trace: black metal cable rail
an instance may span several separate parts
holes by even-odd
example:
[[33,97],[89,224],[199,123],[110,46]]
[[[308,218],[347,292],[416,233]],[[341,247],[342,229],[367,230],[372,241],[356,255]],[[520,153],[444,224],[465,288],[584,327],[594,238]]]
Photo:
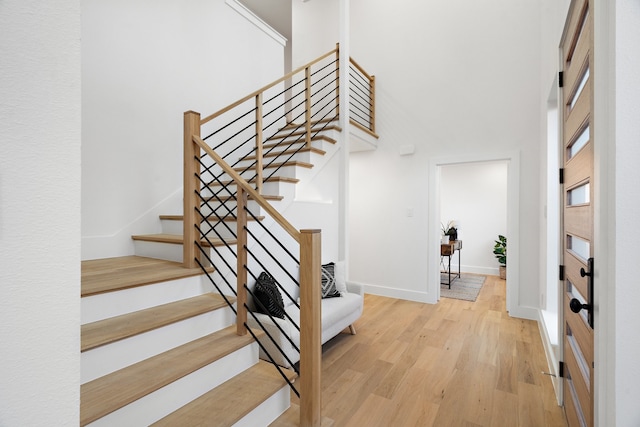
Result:
[[[299,347],[273,316],[261,317],[257,312],[268,313],[268,309],[255,297],[252,285],[263,271],[271,276],[285,301],[285,305],[294,311],[301,308],[296,295],[300,286],[296,271],[301,268],[300,261],[292,251],[298,237],[287,242],[289,234],[272,227],[278,222],[268,214],[256,213],[246,204],[238,204],[239,187],[234,180],[239,176],[257,189],[260,184],[272,180],[302,152],[314,147],[307,145],[318,138],[339,116],[339,94],[338,59],[329,55],[272,84],[203,120],[200,131],[207,135],[203,140],[236,172],[228,172],[205,153],[199,160],[198,181],[195,231],[199,256],[195,260],[236,316],[238,311],[229,295],[237,296],[236,289],[246,290],[247,300],[243,307],[257,327],[263,331],[265,338],[259,339],[245,321],[244,326],[296,395],[301,394],[275,360],[285,361],[300,375],[299,368],[289,355],[293,351],[300,352]],[[348,74],[350,85],[348,108],[353,121],[372,130],[374,82],[359,67],[355,68],[350,64]],[[301,333],[299,323],[285,309],[285,320]],[[239,218],[248,221],[240,231],[233,225]],[[209,274],[205,265],[213,267],[213,273]],[[246,277],[245,283],[239,283],[240,277]],[[276,349],[270,355],[266,347]],[[236,243],[240,241],[246,242],[240,248]],[[237,268],[245,268],[241,275]],[[264,326],[269,318],[269,327]]]
[[350,79],[349,108],[351,119],[368,129],[371,129],[371,110],[373,101],[371,97],[371,81],[366,77],[357,69],[354,66],[350,65],[349,74]]
[[[276,137],[289,115],[296,116],[288,120],[294,122],[305,115],[304,109],[301,108],[305,102],[306,88],[297,89],[305,83],[306,77],[294,81],[289,85],[274,91],[267,99],[262,102],[262,120],[267,119],[261,126],[265,141],[285,141],[287,137]],[[246,145],[258,138],[257,132],[253,131],[247,134],[249,130],[254,129],[258,123],[252,116],[258,110],[254,102],[250,100],[242,104],[246,106],[246,111],[226,123],[216,125],[216,129],[208,134],[205,140],[216,137],[223,131],[231,131],[229,136],[215,144],[208,142],[217,151],[234,142],[238,145],[226,150],[220,155],[234,168],[256,153],[257,147],[248,148],[241,152]],[[312,88],[314,97],[324,91],[337,91],[337,60],[333,59],[323,64],[317,64],[318,68],[310,71],[309,76],[313,81],[309,84]],[[249,176],[245,175],[250,171],[254,170],[258,163],[257,159],[252,161],[237,170],[250,183],[260,175],[257,171]],[[278,162],[277,157],[272,159],[265,166],[271,168],[269,178],[274,176],[282,166],[271,167]],[[269,147],[264,156],[282,148],[282,144],[278,142]],[[293,91],[297,92],[290,95],[290,99],[284,99],[285,95]],[[263,132],[273,128],[277,129],[267,134]],[[336,84],[336,89],[328,89],[331,84]],[[279,99],[283,100],[273,106],[269,106]],[[326,81],[331,75],[335,76],[327,83]],[[278,116],[274,115],[278,111],[282,111]],[[296,112],[299,108],[302,112]]]

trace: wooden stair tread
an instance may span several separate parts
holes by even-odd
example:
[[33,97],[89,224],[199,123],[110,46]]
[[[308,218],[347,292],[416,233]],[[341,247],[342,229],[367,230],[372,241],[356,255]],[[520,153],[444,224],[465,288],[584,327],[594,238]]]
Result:
[[[266,140],[263,145],[263,149],[268,149],[276,146],[285,145],[305,144],[306,142],[304,138],[297,138],[300,136],[305,134],[305,131],[298,131],[291,133],[289,133],[285,132],[275,135]],[[311,137],[311,141],[316,141],[323,140],[332,144],[336,144],[337,140],[326,135],[318,134]],[[329,127],[322,130],[323,131],[333,129],[340,129],[336,127]],[[311,132],[314,132],[313,128]],[[295,140],[291,140],[292,137]]]
[[[85,425],[98,419],[199,369],[253,342],[252,335],[238,336],[235,332],[236,326],[226,328],[132,365],[110,374],[81,385],[80,425]],[[258,336],[264,333],[255,331]]]
[[[157,427],[182,425],[195,426],[229,426],[233,425],[280,389],[287,384],[272,364],[260,360],[258,363],[224,383],[162,419],[152,425]],[[291,382],[296,378],[295,372],[288,370],[284,370]]]
[[[277,176],[271,176],[273,177],[263,178],[263,183],[272,182],[279,182],[298,183],[300,179]],[[232,184],[235,185],[235,182],[229,180],[227,181],[223,181],[221,182],[217,181],[208,183],[208,186],[213,187],[219,187],[223,185],[227,186]],[[247,182],[251,183],[255,183],[256,177]]]
[[[86,324],[81,326],[81,351],[85,351],[113,342],[155,329],[172,323],[228,306],[221,296],[211,293],[207,293],[193,297],[122,315]],[[236,299],[228,296],[231,301]]]
[[[286,162],[274,163],[268,164],[264,164],[263,167],[265,169],[269,168],[273,168],[293,166],[301,167],[311,169],[314,165],[308,162],[294,161],[288,161]],[[249,167],[237,167],[233,169],[238,172],[242,172],[252,170],[256,170],[258,165],[254,165]]]
[[[137,235],[133,235],[132,238],[134,240],[143,241],[164,243],[173,244],[183,244],[183,235],[177,234],[157,233],[159,234]],[[213,246],[221,246],[225,245],[225,241],[228,244],[236,244],[236,239],[226,239],[223,241],[220,239],[215,239],[211,238],[213,239],[209,239],[213,244]],[[201,243],[202,246],[207,247],[211,246],[207,241],[203,240]]]
[[[293,149],[289,149],[282,151],[274,151],[267,153],[263,153],[263,158],[283,156],[295,154],[308,152],[312,152],[317,154],[322,155],[326,154],[326,151],[313,147],[308,147],[299,150]],[[244,161],[255,160],[257,156],[248,156],[243,159]]]
[[[233,201],[235,202],[237,198],[235,197],[228,196],[224,197],[219,196],[215,197],[217,196],[204,197],[204,200],[209,201],[224,202]],[[278,201],[283,200],[284,197],[280,195],[268,195],[262,194],[261,197],[266,200]],[[253,199],[249,194],[248,198],[249,200],[253,200]]]
[[[87,296],[139,286],[199,275],[204,273],[201,268],[186,268],[180,263],[164,260],[138,256],[127,256],[83,261],[81,265],[81,296]],[[206,271],[213,272],[213,268],[209,267]]]
[[[298,404],[292,403],[289,409],[286,411],[279,417],[270,424],[269,427],[300,427],[300,407]],[[332,427],[335,425],[335,421],[333,419],[323,416],[322,415],[321,422],[321,427]]]
[[[163,220],[181,221],[185,218],[184,217],[183,215],[160,215],[160,219]],[[235,222],[238,220],[232,217],[225,217],[222,221],[229,222]],[[254,218],[250,215],[248,215],[247,218],[248,221],[254,221]],[[259,220],[262,220],[266,217],[262,216],[255,217]],[[215,218],[212,220],[215,221]]]
[[[319,120],[312,120],[311,123],[311,127],[312,129],[322,124],[335,122],[339,124],[339,119],[338,115],[333,117],[327,118]],[[304,123],[300,123],[298,124],[294,122],[288,122],[282,129],[298,128],[304,126]],[[341,128],[337,125],[334,126],[338,126],[338,129],[341,130]]]

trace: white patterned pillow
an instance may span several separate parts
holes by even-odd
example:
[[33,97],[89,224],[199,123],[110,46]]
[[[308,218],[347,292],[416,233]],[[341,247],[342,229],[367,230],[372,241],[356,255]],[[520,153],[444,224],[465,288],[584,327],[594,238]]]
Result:
[[334,273],[335,271],[336,288],[339,293],[343,296],[348,292],[346,283],[345,262],[343,261],[339,261],[335,263]]
[[336,287],[335,268],[335,263],[332,262],[327,264],[322,265],[321,271],[322,273],[321,279],[322,291],[322,298],[338,297],[341,295]]

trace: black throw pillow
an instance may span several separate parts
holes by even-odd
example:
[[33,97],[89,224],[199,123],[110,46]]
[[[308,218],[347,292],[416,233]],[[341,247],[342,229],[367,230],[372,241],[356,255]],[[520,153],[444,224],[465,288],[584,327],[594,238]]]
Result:
[[283,319],[284,319],[284,305],[283,300],[274,279],[267,272],[262,272],[258,278],[256,284],[254,291],[254,295],[257,300],[256,303],[256,307],[259,312]]
[[322,265],[321,267],[322,277],[321,275],[322,298],[326,298],[337,297],[341,296],[340,292],[338,291],[336,286],[335,271],[335,263],[332,262],[327,264]]

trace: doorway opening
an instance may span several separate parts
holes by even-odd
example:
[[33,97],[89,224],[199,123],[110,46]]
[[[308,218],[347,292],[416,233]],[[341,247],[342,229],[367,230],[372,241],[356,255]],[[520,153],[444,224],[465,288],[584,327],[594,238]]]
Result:
[[[443,199],[444,185],[462,185],[459,178],[451,180],[447,178],[452,173],[466,176],[479,168],[494,165],[498,172],[502,166],[507,172],[503,176],[506,182],[506,222],[505,233],[508,238],[508,260],[506,291],[507,295],[506,308],[512,316],[532,318],[532,314],[525,309],[521,310],[518,304],[519,292],[518,286],[519,268],[519,179],[520,172],[519,152],[510,152],[502,154],[450,157],[452,158],[431,159],[429,171],[429,239],[428,259],[429,263],[429,273],[427,289],[434,302],[440,300],[440,241],[442,221],[460,220],[460,239],[464,241],[464,251],[468,248],[475,232],[470,231],[475,220],[468,217],[466,226],[463,219],[445,217],[456,215],[454,211],[447,210],[452,208],[460,211],[464,207],[452,205],[443,207],[443,202],[447,197]],[[461,259],[462,269],[471,272],[475,271],[484,274],[492,274],[489,266],[473,266],[471,257],[468,262]],[[488,243],[491,247],[483,249],[488,253],[481,254],[483,243],[478,242],[474,251],[480,256],[492,257],[493,239]],[[465,209],[473,209],[471,200]],[[497,261],[495,261],[495,270],[497,273]]]

